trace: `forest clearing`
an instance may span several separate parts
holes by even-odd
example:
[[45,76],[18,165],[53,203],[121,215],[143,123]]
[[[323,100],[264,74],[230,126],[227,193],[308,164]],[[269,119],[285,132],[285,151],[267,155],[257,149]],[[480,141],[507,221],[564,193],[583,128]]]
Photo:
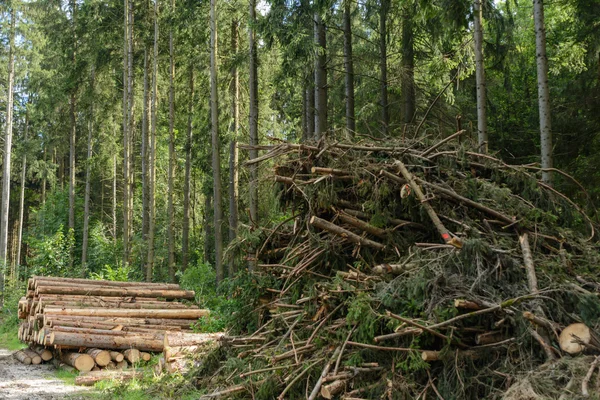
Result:
[[0,358],[0,398],[194,399],[451,399],[556,400],[600,398],[600,255],[598,203],[600,195],[600,0],[459,0],[198,1],[180,0],[6,0],[0,2],[0,180],[0,346],[9,356]]

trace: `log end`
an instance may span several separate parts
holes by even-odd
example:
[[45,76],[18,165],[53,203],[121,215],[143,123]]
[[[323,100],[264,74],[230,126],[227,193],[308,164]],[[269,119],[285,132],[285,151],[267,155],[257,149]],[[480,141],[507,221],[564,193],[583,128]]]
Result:
[[592,336],[589,327],[582,323],[576,323],[568,326],[562,331],[559,337],[559,344],[561,349],[566,352],[573,355],[581,352],[585,349],[584,345],[577,342],[576,339],[577,339],[586,344],[590,343]]

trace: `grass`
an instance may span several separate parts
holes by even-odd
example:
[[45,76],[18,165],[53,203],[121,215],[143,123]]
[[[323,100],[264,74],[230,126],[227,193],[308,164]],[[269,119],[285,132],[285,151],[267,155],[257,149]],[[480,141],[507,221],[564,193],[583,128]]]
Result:
[[16,320],[12,317],[6,318],[2,318],[0,313],[0,347],[5,348],[9,350],[18,350],[27,347],[26,345],[19,341],[18,336],[18,324]]

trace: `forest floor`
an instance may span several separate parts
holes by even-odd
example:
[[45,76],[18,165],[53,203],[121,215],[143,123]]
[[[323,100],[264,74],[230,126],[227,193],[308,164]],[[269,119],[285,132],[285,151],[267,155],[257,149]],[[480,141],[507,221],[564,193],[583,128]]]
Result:
[[68,384],[57,376],[55,367],[51,364],[29,365],[23,365],[12,356],[13,351],[0,348],[0,400],[53,400],[66,399],[77,400],[86,398],[86,393],[89,389]]

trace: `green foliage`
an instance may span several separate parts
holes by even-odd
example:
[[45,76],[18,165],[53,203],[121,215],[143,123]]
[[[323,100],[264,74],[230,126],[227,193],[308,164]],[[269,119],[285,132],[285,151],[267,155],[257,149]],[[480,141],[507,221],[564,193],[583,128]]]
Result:
[[131,276],[133,275],[133,271],[134,267],[130,264],[124,267],[119,261],[118,266],[114,268],[109,265],[105,265],[103,269],[98,273],[91,272],[90,278],[96,280],[122,281],[129,281]]
[[47,275],[52,276],[79,276],[78,271],[70,270],[71,251],[74,245],[74,238],[73,231],[69,231],[65,233],[65,228],[61,225],[56,232],[52,235],[35,238],[31,237],[29,241],[30,251],[30,255],[28,258],[28,265],[33,266],[30,269],[31,274]]
[[378,319],[377,315],[371,306],[372,299],[364,293],[359,293],[356,297],[349,302],[346,318],[347,323],[350,327],[356,325],[358,328],[354,335],[355,339],[366,343],[370,342],[375,335],[375,331]]
[[4,294],[3,292],[4,302],[2,309],[0,311],[0,347],[7,348],[10,350],[15,350],[27,347],[17,339],[18,325],[19,321],[17,311],[18,302],[26,290],[26,283],[24,282],[13,280],[7,280],[5,283]]

